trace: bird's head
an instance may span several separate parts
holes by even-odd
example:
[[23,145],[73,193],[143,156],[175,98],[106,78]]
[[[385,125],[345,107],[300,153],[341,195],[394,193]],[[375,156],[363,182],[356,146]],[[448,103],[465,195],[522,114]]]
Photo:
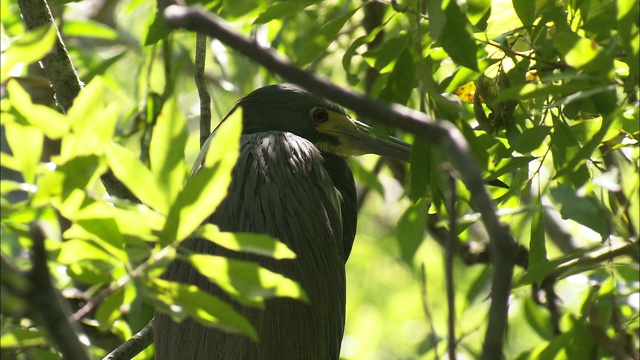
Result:
[[280,84],[263,87],[254,91],[239,101],[237,107],[242,107],[243,113],[243,134],[249,134],[270,131],[279,131],[290,132],[311,141],[321,151],[343,156],[361,155],[371,153],[403,161],[408,161],[411,146],[405,142],[389,137],[385,138],[374,136],[367,125],[351,118],[344,109],[333,103],[318,97],[292,84]]

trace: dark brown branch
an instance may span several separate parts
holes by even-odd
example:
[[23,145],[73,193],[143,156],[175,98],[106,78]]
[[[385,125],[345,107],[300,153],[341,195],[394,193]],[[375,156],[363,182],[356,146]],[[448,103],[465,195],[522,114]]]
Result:
[[507,305],[514,264],[514,254],[517,248],[506,226],[500,223],[495,213],[496,207],[486,191],[479,167],[464,136],[452,123],[445,121],[435,121],[424,113],[395,104],[389,105],[371,99],[364,95],[338,87],[299,68],[290,62],[262,48],[256,43],[249,40],[224,26],[209,13],[201,8],[172,5],[166,6],[168,2],[159,0],[159,9],[163,9],[164,19],[168,26],[175,29],[183,29],[202,32],[218,40],[287,80],[354,111],[360,115],[379,123],[390,125],[414,134],[423,140],[437,145],[447,154],[454,167],[458,170],[478,209],[491,239],[490,250],[494,266],[492,284],[492,297],[484,345],[483,359],[493,359],[501,357],[507,318]]
[[59,349],[65,359],[89,359],[87,348],[79,341],[78,331],[69,320],[69,310],[61,295],[51,282],[45,247],[45,238],[44,229],[36,223],[31,225],[30,231],[33,244],[32,269],[27,273],[27,277],[31,283],[30,290],[26,298],[30,305],[31,311],[36,312],[43,321],[48,335],[53,341],[54,345]]
[[153,328],[154,318],[148,324],[131,338],[108,354],[103,360],[126,360],[131,359],[150,345],[153,341]]

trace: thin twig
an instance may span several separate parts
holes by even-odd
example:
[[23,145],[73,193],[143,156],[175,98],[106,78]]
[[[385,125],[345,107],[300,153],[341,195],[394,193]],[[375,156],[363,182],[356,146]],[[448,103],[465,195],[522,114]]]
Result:
[[448,357],[452,360],[456,360],[456,343],[457,341],[455,333],[455,297],[453,273],[453,263],[456,249],[455,244],[457,243],[456,216],[457,218],[456,203],[457,194],[456,191],[456,180],[448,163],[444,163],[443,169],[448,175],[450,184],[448,213],[449,211],[449,237],[445,247],[445,271],[446,289],[448,309]]
[[200,101],[200,147],[202,147],[208,138],[211,132],[211,97],[208,92],[205,75],[205,66],[207,42],[207,38],[205,34],[198,32],[196,36],[195,67],[195,83],[198,93]]
[[433,318],[430,310],[428,305],[427,296],[427,282],[425,266],[423,261],[420,268],[421,282],[420,281],[421,289],[421,294],[423,310],[430,328],[430,332],[429,337],[433,342],[434,354],[435,360],[439,360],[437,345],[438,338],[433,322]]

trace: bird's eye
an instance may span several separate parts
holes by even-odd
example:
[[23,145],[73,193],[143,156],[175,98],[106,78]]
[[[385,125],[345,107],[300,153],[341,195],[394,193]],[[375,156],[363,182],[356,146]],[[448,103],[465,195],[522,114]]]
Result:
[[328,114],[327,110],[326,110],[322,108],[317,108],[312,111],[312,116],[314,121],[320,123],[326,122],[329,118],[329,114]]

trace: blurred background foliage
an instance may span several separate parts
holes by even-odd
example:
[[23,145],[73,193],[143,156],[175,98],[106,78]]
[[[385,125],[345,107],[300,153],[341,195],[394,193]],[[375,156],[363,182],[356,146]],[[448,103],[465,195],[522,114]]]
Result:
[[[467,138],[488,180],[501,179],[509,188],[490,188],[502,218],[522,248],[513,282],[505,356],[511,359],[636,358],[639,344],[638,242],[639,216],[638,83],[638,2],[634,0],[584,0],[350,1],[190,0],[208,8],[236,30],[333,83],[365,92],[371,97],[406,105],[454,123]],[[19,276],[32,267],[30,223],[40,221],[46,229],[48,262],[53,280],[74,313],[90,302],[96,305],[81,317],[83,339],[93,357],[102,357],[148,323],[161,292],[148,283],[173,255],[157,244],[168,216],[166,211],[183,184],[166,186],[167,200],[149,198],[150,208],[107,198],[98,176],[126,162],[134,172],[125,183],[139,198],[148,172],[133,170],[164,154],[178,154],[176,179],[184,179],[199,150],[199,99],[194,83],[195,34],[182,31],[170,32],[158,17],[155,2],[146,0],[50,1],[51,10],[82,83],[89,84],[70,112],[63,116],[47,80],[37,62],[52,47],[53,31],[27,32],[16,0],[2,1],[2,358],[59,358],[56,347],[46,340],[40,319],[19,290],[29,282]],[[445,294],[444,259],[450,213],[457,218],[458,252],[454,265],[457,353],[460,358],[480,357],[490,296],[490,272],[485,247],[489,240],[462,184],[457,182],[457,206],[452,212],[447,203],[452,190],[442,166],[446,154],[388,126],[375,128],[415,144],[410,166],[383,162],[371,155],[350,159],[362,201],[357,239],[347,266],[348,286],[347,321],[341,356],[346,359],[445,358],[447,343],[447,298]],[[214,39],[209,42],[205,72],[212,99],[213,127],[241,97],[258,87],[282,80]],[[156,125],[187,127],[188,134],[173,134],[171,144],[153,146]],[[138,357],[152,358],[152,347]],[[104,203],[123,212],[105,210]],[[114,151],[111,140],[123,146]],[[91,216],[88,204],[99,210]]]

